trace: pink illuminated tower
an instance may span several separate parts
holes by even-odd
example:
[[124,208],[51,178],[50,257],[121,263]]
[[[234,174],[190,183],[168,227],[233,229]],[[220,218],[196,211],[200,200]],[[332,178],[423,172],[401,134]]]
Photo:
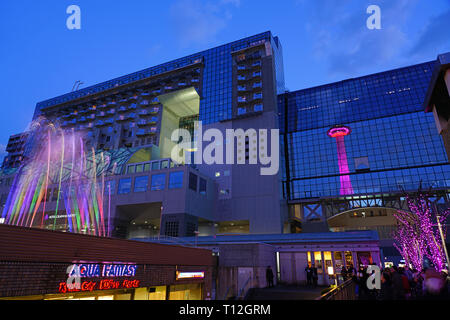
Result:
[[340,194],[345,195],[354,194],[349,174],[349,170],[347,157],[345,145],[345,140],[344,142],[345,137],[351,133],[351,128],[344,126],[338,126],[330,129],[327,133],[328,136],[336,139],[337,145],[338,158],[338,162],[340,174],[340,179],[341,187]]

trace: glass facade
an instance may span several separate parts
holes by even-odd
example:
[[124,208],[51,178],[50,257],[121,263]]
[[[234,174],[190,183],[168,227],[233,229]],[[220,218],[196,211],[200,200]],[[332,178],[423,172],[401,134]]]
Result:
[[134,192],[146,192],[148,187],[148,183],[149,177],[147,176],[143,176],[141,177],[136,177],[135,179]]
[[[450,187],[450,169],[442,141],[436,131],[433,115],[425,114],[422,106],[435,62],[418,65],[286,94],[279,96],[280,126],[283,135],[281,148],[288,151],[282,160],[283,169],[284,191],[290,190],[290,200],[358,194],[397,192],[404,190],[416,191],[422,182],[424,187],[443,189]],[[330,137],[329,130],[336,126],[344,126],[350,128],[350,133],[346,132],[344,137]],[[346,193],[342,194],[343,179],[352,184]],[[340,167],[343,162],[348,168],[348,174],[343,175]]]
[[151,191],[157,191],[164,190],[165,188],[165,186],[166,174],[158,174],[152,176],[151,185]]
[[153,67],[128,75],[89,87],[58,97],[38,103],[35,112],[34,118],[36,118],[41,114],[41,110],[45,108],[110,89],[119,85],[123,85],[154,76],[190,65],[201,62],[203,66],[202,97],[200,104],[200,119],[205,124],[215,123],[224,120],[230,120],[232,117],[232,100],[233,88],[232,77],[233,63],[232,52],[238,51],[251,46],[255,43],[262,40],[268,41],[272,44],[277,72],[277,85],[278,93],[284,92],[284,78],[282,52],[281,44],[277,37],[273,37],[270,31],[262,33],[211,49],[178,59]]
[[131,192],[131,188],[132,180],[131,178],[124,178],[126,179],[122,179],[119,181],[118,194],[127,194]]
[[169,189],[179,189],[183,187],[183,180],[184,172],[180,171],[182,172],[176,172],[170,173],[169,180]]

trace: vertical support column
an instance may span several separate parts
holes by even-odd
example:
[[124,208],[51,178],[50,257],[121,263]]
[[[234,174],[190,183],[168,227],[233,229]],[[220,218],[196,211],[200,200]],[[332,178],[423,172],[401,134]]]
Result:
[[322,273],[323,283],[324,285],[328,285],[328,279],[327,281],[328,276],[327,271],[325,265],[325,260],[324,251],[319,251],[321,252],[322,266]]
[[359,270],[359,263],[357,255],[357,252],[352,250],[352,254],[353,264],[354,269],[357,271]]
[[380,252],[378,251],[372,251],[370,252],[372,257],[373,263],[377,265],[377,266],[384,267],[381,264],[381,259]]

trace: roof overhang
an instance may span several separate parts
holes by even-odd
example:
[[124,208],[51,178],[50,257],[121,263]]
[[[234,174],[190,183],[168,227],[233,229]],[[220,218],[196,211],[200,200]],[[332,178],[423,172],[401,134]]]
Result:
[[438,56],[436,65],[433,72],[430,84],[427,91],[426,98],[424,102],[424,106],[425,112],[432,112],[434,107],[435,106],[439,107],[439,105],[449,103],[449,94],[446,86],[444,77],[446,72],[450,69],[450,52]]

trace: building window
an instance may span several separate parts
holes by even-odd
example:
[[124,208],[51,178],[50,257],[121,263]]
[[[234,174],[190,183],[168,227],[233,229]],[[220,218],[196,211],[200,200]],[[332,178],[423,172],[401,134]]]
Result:
[[178,237],[179,235],[179,222],[177,221],[170,221],[165,223],[165,235],[171,237]]
[[263,106],[262,104],[258,104],[254,106],[254,111],[257,112],[263,111]]
[[200,177],[199,190],[200,194],[205,195],[206,195],[207,189],[207,181],[205,179],[201,178]]
[[256,93],[253,95],[253,99],[256,99],[254,100],[258,99],[262,99],[262,93]]
[[182,172],[174,172],[170,173],[169,180],[169,189],[179,189],[183,187],[183,178],[184,172],[180,171]]
[[134,174],[136,171],[136,167],[133,165],[129,166],[128,167],[127,174]]
[[186,224],[186,236],[189,237],[195,236],[195,232],[197,231],[197,227],[195,223],[190,223],[190,222]]
[[160,163],[158,162],[153,162],[152,165],[152,170],[160,170]]
[[151,189],[153,191],[157,191],[164,190],[165,188],[165,184],[166,174],[158,174],[152,176]]
[[197,190],[197,175],[196,175],[192,173],[190,173],[189,176],[189,189],[190,189],[196,192]]
[[238,113],[237,111],[238,115],[240,115],[246,114],[246,108],[238,108]]
[[167,160],[163,160],[161,163],[161,169],[164,169],[169,168],[169,161]]
[[321,274],[323,273],[322,264],[322,253],[320,252],[314,252],[314,256],[315,266],[317,269],[319,274]]
[[151,165],[152,164],[148,163],[144,165],[144,172],[149,172],[151,169]]
[[131,192],[131,185],[132,179],[130,178],[124,178],[126,179],[121,179],[119,182],[118,194],[127,194]]
[[136,173],[142,173],[143,171],[143,166],[141,163],[140,165],[136,165]]
[[134,188],[134,192],[143,192],[147,191],[148,185],[148,176],[143,176],[141,177],[136,177],[135,182]]

